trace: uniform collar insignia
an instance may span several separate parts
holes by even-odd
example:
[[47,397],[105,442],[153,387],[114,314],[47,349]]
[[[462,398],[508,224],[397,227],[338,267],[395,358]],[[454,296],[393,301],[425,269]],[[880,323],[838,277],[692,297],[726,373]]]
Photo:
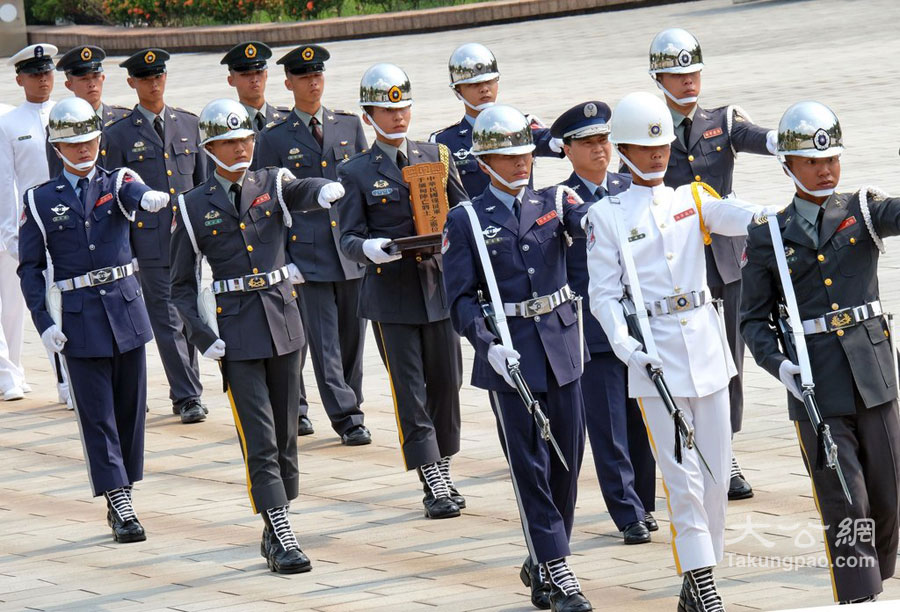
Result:
[[619,180],[615,179],[611,181],[611,184],[615,185],[619,185]]
[[460,129],[458,133],[461,136],[463,136],[469,131],[468,128],[463,128],[465,129]]
[[539,202],[539,200],[529,199],[529,202],[533,204],[538,204]]
[[332,115],[328,115],[327,118],[328,120],[332,120],[332,121],[334,120],[334,116]]
[[56,187],[56,191],[58,192],[62,192],[64,190],[65,186],[63,185],[57,185]]
[[50,209],[55,215],[60,216],[64,215],[71,208],[61,203]]
[[295,121],[292,126],[293,127],[299,127],[300,123],[299,121]]
[[344,140],[339,142],[341,146],[346,146],[348,143],[348,141]]
[[493,212],[496,208],[496,206],[495,205],[491,205],[493,206],[485,207],[485,211],[488,212]]
[[177,119],[176,115],[174,114],[170,114],[169,117],[170,118],[174,120]]
[[375,156],[375,160],[377,161],[382,159],[383,155],[379,153],[379,154]]
[[255,182],[255,179],[251,176],[246,176],[246,180],[250,182]]
[[419,151],[415,149],[411,151],[413,152],[412,153],[416,155],[419,155]]
[[137,125],[141,125],[143,122],[144,121],[140,118],[136,118],[135,120],[135,124]]

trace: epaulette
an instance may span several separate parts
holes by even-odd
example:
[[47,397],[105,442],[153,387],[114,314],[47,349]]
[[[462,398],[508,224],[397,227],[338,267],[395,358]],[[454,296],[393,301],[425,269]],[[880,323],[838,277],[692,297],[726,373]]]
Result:
[[107,127],[115,125],[130,117],[132,113],[129,113],[117,119],[112,120],[104,125],[104,127]]
[[183,109],[179,107],[172,107],[172,110],[189,115],[196,117],[198,117],[199,116],[190,111]]
[[341,165],[347,164],[352,161],[369,153],[369,149],[364,149],[341,161]]
[[349,116],[355,116],[353,117],[359,116],[355,113],[350,111],[340,110],[333,110],[330,112],[337,114],[339,114]]

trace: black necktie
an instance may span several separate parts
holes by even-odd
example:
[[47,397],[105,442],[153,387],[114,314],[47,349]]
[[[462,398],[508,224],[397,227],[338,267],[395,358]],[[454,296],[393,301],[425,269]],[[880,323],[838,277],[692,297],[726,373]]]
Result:
[[684,140],[685,148],[689,146],[692,123],[692,119],[686,116],[683,120],[682,124],[684,128]]
[[78,179],[76,186],[77,190],[79,191],[78,196],[83,208],[85,207],[87,191],[89,182],[86,176]]
[[256,118],[257,131],[262,131],[266,125],[265,118],[262,112],[257,111]]
[[164,143],[164,128],[163,123],[160,117],[156,116],[153,121],[153,126],[155,131],[158,135],[161,141]]
[[512,207],[512,211],[518,221],[520,218],[520,214],[521,210],[520,205],[518,198],[514,200]]
[[233,204],[236,211],[240,212],[241,192],[241,187],[238,183],[234,183],[230,186],[229,190],[233,195]]
[[608,191],[601,185],[596,188],[594,195],[597,201],[602,199],[608,195]]
[[320,146],[321,147],[323,143],[323,132],[321,124],[314,115],[310,120],[309,126],[312,134],[315,139]]
[[408,160],[406,156],[402,151],[398,150],[396,160],[397,166],[401,169],[409,165]]

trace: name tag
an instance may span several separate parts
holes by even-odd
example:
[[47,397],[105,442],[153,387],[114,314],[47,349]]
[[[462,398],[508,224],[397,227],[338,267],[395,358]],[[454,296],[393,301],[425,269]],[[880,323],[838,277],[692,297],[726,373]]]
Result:
[[554,210],[537,219],[535,223],[540,226],[545,224],[553,219],[557,218],[557,212]]
[[674,215],[674,220],[679,221],[689,217],[695,214],[696,212],[694,208],[690,208]]
[[28,134],[25,135],[21,136],[20,135],[17,139],[18,141],[22,141],[27,140],[32,138],[32,135]]
[[720,127],[718,127],[713,129],[705,131],[703,134],[703,138],[706,139],[714,137],[723,134],[723,129]]
[[259,196],[252,201],[251,208],[257,206],[270,200],[271,198],[270,194],[266,193]]
[[856,224],[855,216],[850,216],[843,221],[837,228],[836,232],[839,232],[846,228]]
[[93,207],[95,208],[99,207],[113,199],[113,194],[107,193],[98,199]]

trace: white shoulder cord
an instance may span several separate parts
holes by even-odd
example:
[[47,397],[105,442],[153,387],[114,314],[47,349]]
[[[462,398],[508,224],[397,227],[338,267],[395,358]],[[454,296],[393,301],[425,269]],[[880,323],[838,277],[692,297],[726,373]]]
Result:
[[48,249],[46,228],[37,210],[34,198],[34,191],[37,187],[33,187],[27,190],[28,205],[35,223],[37,224],[45,242],[46,272],[46,292],[45,301],[48,312],[56,325],[61,329],[62,325],[62,297],[61,292],[54,282],[54,268],[50,254]]
[[187,209],[183,194],[179,194],[177,200],[180,213],[188,236],[195,254],[195,275],[198,291],[197,302],[199,317],[218,337],[219,331],[217,322],[215,297],[209,285],[201,289],[202,281],[202,263],[203,259]]
[[887,252],[883,242],[876,232],[871,219],[871,214],[867,198],[869,193],[881,198],[886,198],[890,196],[875,186],[864,186],[859,191],[859,200],[861,211],[866,227],[876,246],[882,254]]
[[145,183],[138,174],[132,170],[126,167],[123,167],[118,170],[116,174],[115,187],[115,195],[117,204],[120,210],[129,222],[134,222],[136,215],[136,211],[132,211],[129,213],[124,207],[121,202],[119,195],[120,190],[124,183],[126,177],[130,177],[136,182],[143,184]]
[[[562,223],[564,218],[563,203],[563,196],[566,195],[573,197],[576,205],[583,204],[583,201],[573,188],[563,185],[558,185],[555,198],[555,209],[560,223]],[[566,240],[567,246],[571,247],[573,243],[573,239],[565,228],[562,230]]]
[[278,200],[283,212],[285,226],[290,229],[293,223],[293,218],[283,196],[283,182],[293,180],[296,178],[291,171],[285,168],[280,168],[276,176],[276,193]]

